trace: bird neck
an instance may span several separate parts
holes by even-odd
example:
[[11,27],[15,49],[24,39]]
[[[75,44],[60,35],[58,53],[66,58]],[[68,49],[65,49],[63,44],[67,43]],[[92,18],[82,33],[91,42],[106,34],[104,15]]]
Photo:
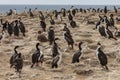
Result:
[[80,43],[79,45],[79,50],[81,51],[82,50],[81,45]]
[[37,48],[35,49],[40,50],[38,46],[35,47]]
[[14,50],[15,54],[17,54],[17,51],[15,47]]
[[16,22],[15,26],[19,25],[18,24],[18,22]]
[[97,50],[98,52],[101,51],[101,46],[98,46]]

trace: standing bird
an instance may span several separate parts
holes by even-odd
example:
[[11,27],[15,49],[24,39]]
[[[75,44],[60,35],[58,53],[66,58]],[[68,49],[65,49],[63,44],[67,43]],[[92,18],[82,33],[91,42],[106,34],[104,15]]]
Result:
[[67,42],[68,44],[68,48],[69,46],[70,44],[73,50],[73,47],[74,41],[71,35],[67,30],[64,34],[64,38]]
[[107,64],[108,62],[107,57],[103,51],[101,49],[101,44],[99,42],[98,45],[97,52],[96,53],[100,63],[104,68],[104,65],[107,71],[108,69]]
[[11,24],[9,23],[6,24],[8,25],[7,29],[9,36],[12,36],[13,32],[13,28]]
[[26,31],[24,23],[21,21],[21,17],[20,19],[19,17],[18,24],[20,30],[23,35],[24,37],[25,35],[25,33]]
[[57,20],[58,15],[58,11],[56,10],[54,10],[54,15]]
[[19,53],[17,58],[16,58],[14,62],[15,68],[18,73],[20,73],[23,67],[23,58],[21,57],[21,53]]
[[118,12],[116,7],[114,5],[114,10],[117,15],[117,11]]
[[114,26],[115,22],[113,16],[113,14],[110,14],[110,26],[112,27],[116,27]]
[[117,40],[113,35],[113,34],[108,28],[108,26],[106,26],[105,31],[106,34],[108,39],[114,38],[113,39]]
[[16,59],[18,56],[18,51],[15,49],[19,48],[19,46],[15,46],[14,50],[14,54],[11,56],[10,61],[10,68],[12,68],[14,64]]
[[50,24],[53,25],[55,24],[55,22],[53,18],[52,17],[51,15],[50,17]]
[[71,27],[74,28],[77,26],[75,21],[71,20],[70,23]]
[[[53,59],[51,64],[52,66],[52,68],[58,68],[58,65],[61,63],[62,59],[62,53],[60,51],[59,47],[58,47],[56,42],[54,41],[53,49],[51,50],[54,50]],[[59,38],[55,38],[55,40],[59,40]]]
[[14,34],[15,36],[19,36],[19,31],[18,20],[16,20],[15,23],[14,30]]
[[64,17],[66,17],[66,9],[64,8],[61,9],[62,15]]
[[46,30],[46,25],[45,21],[41,20],[40,23],[40,25],[45,33]]
[[68,13],[68,17],[69,21],[73,20],[73,17],[69,11]]
[[72,15],[75,16],[76,14],[76,9],[73,9],[72,11]]
[[82,54],[82,50],[81,46],[83,43],[84,42],[80,42],[78,48],[79,46],[79,50],[74,54],[72,59],[72,63],[76,63],[77,62],[78,63],[80,59]]
[[104,21],[108,27],[109,25],[110,27],[110,22],[107,17],[108,16],[104,16]]
[[29,16],[33,18],[34,16],[30,8],[29,10]]
[[40,10],[39,12],[39,16],[40,20],[44,21],[45,19],[45,18],[42,12]]
[[7,16],[11,16],[13,13],[12,9],[11,8],[7,14]]
[[7,23],[8,25],[8,21],[4,21],[6,22],[2,23],[3,27],[2,26],[2,30],[6,31],[8,26]]
[[108,10],[107,11],[107,6],[105,6],[104,9],[104,13],[106,14]]
[[1,42],[3,38],[4,40],[4,36],[5,34],[3,30],[2,29],[2,34],[0,36],[0,42]]
[[58,51],[59,48],[56,42],[56,40],[59,40],[59,38],[55,38],[52,46],[52,56],[53,58],[57,56],[59,53],[59,49]]
[[62,59],[62,53],[60,53],[55,57],[53,58],[52,63],[52,68],[58,68],[58,65],[61,63]]
[[105,27],[101,25],[98,25],[97,28],[101,36],[106,37],[107,37],[107,36],[105,32]]
[[37,43],[36,46],[36,51],[33,53],[32,58],[32,63],[31,67],[32,69],[35,64],[38,66],[38,64],[40,61],[42,65],[44,58],[44,56],[42,52],[41,52],[38,46],[41,44]]
[[3,23],[3,19],[0,19],[0,27],[2,27]]
[[48,34],[48,38],[50,46],[54,41],[55,37],[55,35],[52,25],[49,29]]
[[69,29],[70,28],[68,28],[66,23],[63,23],[64,26],[63,31],[66,31],[70,34],[71,33]]

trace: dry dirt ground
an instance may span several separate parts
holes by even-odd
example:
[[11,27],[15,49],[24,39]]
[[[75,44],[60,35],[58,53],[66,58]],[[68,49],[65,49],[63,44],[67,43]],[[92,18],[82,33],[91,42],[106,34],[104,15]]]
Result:
[[[25,24],[26,28],[26,38],[21,35],[17,38],[13,36],[10,38],[7,33],[5,38],[0,44],[0,80],[120,80],[120,53],[119,49],[120,45],[120,39],[116,40],[104,38],[100,36],[97,30],[92,29],[96,26],[94,25],[90,25],[83,22],[82,21],[84,17],[89,15],[92,14],[89,19],[94,21],[97,22],[98,18],[98,16],[97,18],[98,13],[86,13],[88,14],[77,13],[74,19],[79,27],[73,29],[73,28],[70,27],[67,17],[63,18],[63,22],[62,23],[66,22],[72,34],[72,35],[76,45],[80,42],[78,41],[82,41],[84,42],[82,46],[83,50],[83,54],[81,58],[79,63],[73,64],[71,64],[72,58],[73,55],[78,48],[75,44],[73,50],[70,49],[66,50],[67,48],[67,44],[63,36],[63,24],[62,24],[56,20],[55,19],[56,23],[54,26],[55,30],[55,35],[60,38],[60,41],[56,41],[61,49],[61,53],[63,54],[61,64],[60,64],[58,69],[51,69],[51,64],[50,64],[52,60],[51,55],[51,47],[48,42],[43,42],[45,43],[40,42],[40,48],[44,54],[45,56],[45,60],[42,66],[36,67],[31,69],[30,67],[31,63],[31,56],[34,52],[36,43],[40,41],[37,40],[37,32],[42,29],[41,28],[39,24],[39,20],[40,21],[38,17],[32,18],[27,17],[21,15],[23,23]],[[10,69],[9,61],[10,57],[13,53],[13,49],[17,44],[21,47],[17,50],[22,53],[24,60],[24,64],[20,79],[13,68]],[[96,55],[97,42],[101,43],[103,47],[103,51],[104,51],[108,58],[108,66],[110,70],[108,71],[104,70],[99,63],[97,58]],[[17,19],[18,16],[14,18],[8,17],[1,15],[2,19],[12,21],[13,19]],[[50,25],[49,20],[50,19],[46,19],[47,29],[47,31]],[[120,26],[117,22],[116,26],[120,29]],[[43,33],[47,36],[47,32]],[[113,29],[110,30],[114,31]]]

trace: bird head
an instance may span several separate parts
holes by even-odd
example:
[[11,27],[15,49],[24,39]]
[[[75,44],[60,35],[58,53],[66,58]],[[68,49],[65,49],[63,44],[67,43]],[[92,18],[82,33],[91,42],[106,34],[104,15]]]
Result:
[[59,38],[55,38],[54,41],[59,40],[61,40]]
[[41,44],[37,43],[36,46],[39,46]]
[[100,41],[99,43],[98,41],[97,45],[101,45]]
[[80,41],[78,46],[80,50],[82,50],[81,46],[83,43],[84,42]]
[[16,48],[13,49],[16,49],[20,47],[18,45],[14,47]]
[[36,44],[36,49],[39,50],[38,46],[41,44],[39,43]]

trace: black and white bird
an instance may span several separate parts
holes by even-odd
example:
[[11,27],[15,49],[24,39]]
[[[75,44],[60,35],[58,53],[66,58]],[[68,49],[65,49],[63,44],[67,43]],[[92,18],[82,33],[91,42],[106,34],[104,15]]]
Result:
[[53,25],[55,24],[55,22],[53,18],[52,17],[51,15],[50,17],[50,24]]
[[101,44],[100,43],[96,44],[98,45],[96,55],[97,53],[97,56],[101,65],[106,68],[107,71],[108,69],[107,65],[108,61],[106,54],[101,50]]
[[69,11],[68,13],[68,17],[69,21],[73,20],[73,17]]
[[116,21],[118,21],[119,23],[120,19],[120,18],[116,17]]
[[59,47],[57,43],[56,42],[58,39],[59,41],[59,38],[55,38],[53,43],[52,46],[52,56],[53,58],[57,56],[59,53]]
[[108,26],[105,27],[105,32],[107,36],[108,39],[114,38],[112,39],[117,40],[113,35],[113,34],[108,28]]
[[7,11],[7,16],[11,16],[13,14],[13,10],[11,9],[10,8],[8,13]]
[[116,26],[114,34],[116,38],[117,37],[120,37],[120,29],[119,31],[117,27]]
[[49,28],[48,35],[49,44],[52,45],[53,41],[54,43],[55,35],[54,30],[52,26]]
[[41,20],[40,23],[40,25],[44,32],[46,31],[46,25],[45,21]]
[[8,26],[7,23],[8,25],[8,21],[4,21],[6,22],[2,23],[2,30],[6,31]]
[[24,24],[21,20],[21,18],[17,18],[20,19],[18,21],[18,25],[20,30],[23,35],[24,37],[25,35],[26,29]]
[[72,9],[72,15],[75,16],[76,14],[76,9]]
[[10,57],[10,68],[12,68],[14,66],[16,58],[18,57],[18,52],[19,51],[15,50],[19,48],[19,46],[15,46],[14,50],[14,54]]
[[70,44],[72,49],[73,49],[74,41],[72,37],[71,33],[70,33],[67,31],[65,31],[64,35],[64,39],[65,39],[68,45],[68,49]]
[[98,32],[99,30],[100,35],[106,38],[107,36],[105,32],[105,27],[101,25],[98,25],[97,28]]
[[109,23],[110,21],[110,26],[113,27],[115,27],[115,22],[113,16],[113,14],[110,14],[110,19]]
[[29,15],[32,19],[34,17],[33,13],[30,7],[29,11]]
[[45,21],[45,18],[42,12],[40,10],[39,12],[39,16],[40,20]]
[[62,15],[64,17],[66,17],[66,9],[64,8],[61,9]]
[[34,53],[32,55],[32,63],[31,68],[33,68],[36,63],[37,67],[39,62],[42,64],[44,59],[44,55],[43,54],[41,50],[40,52],[39,45],[41,44],[37,43],[36,45],[36,49]]
[[2,40],[3,39],[5,38],[5,33],[3,29],[2,31],[2,34],[0,36],[0,43]]
[[3,23],[3,19],[0,19],[0,27],[2,27]]
[[104,16],[104,21],[107,26],[110,26],[110,21],[109,21],[107,16]]
[[51,64],[52,66],[52,68],[58,68],[58,67],[60,64],[62,60],[62,53],[58,48],[59,53],[54,57]]
[[106,14],[108,12],[107,7],[106,5],[104,8],[104,13]]
[[73,56],[72,61],[72,63],[76,63],[77,62],[78,63],[82,55],[82,50],[81,46],[83,43],[84,42],[80,42],[78,46],[79,48],[80,49],[76,52],[75,53]]
[[71,33],[69,29],[70,28],[68,28],[66,23],[63,23],[64,26],[63,31],[68,31],[66,32]]
[[14,35],[18,37],[19,35],[19,31],[18,20],[15,21],[14,31]]
[[71,27],[73,28],[77,27],[77,25],[75,21],[71,20],[70,23]]
[[13,27],[8,21],[7,25],[7,29],[9,36],[12,36],[13,32]]
[[18,73],[20,73],[23,67],[23,59],[20,52],[19,54],[18,52],[18,57],[15,59],[14,64],[15,68]]
[[117,13],[118,11],[116,7],[114,5],[114,10],[117,15]]

